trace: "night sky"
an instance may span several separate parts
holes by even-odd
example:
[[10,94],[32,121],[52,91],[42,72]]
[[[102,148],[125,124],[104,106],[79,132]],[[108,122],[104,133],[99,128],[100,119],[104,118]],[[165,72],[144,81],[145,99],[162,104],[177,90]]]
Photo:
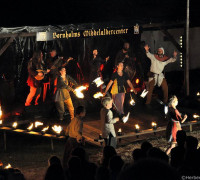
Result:
[[[135,20],[139,23],[150,23],[169,22],[173,21],[174,22],[185,21],[186,15],[186,0],[118,0],[74,0],[68,1],[55,0],[57,1],[32,0],[24,2],[25,1],[19,1],[7,0],[1,8],[0,15],[0,27],[32,26],[51,25],[64,25],[71,24],[92,23],[131,20]],[[200,24],[199,22],[200,14],[198,10],[199,7],[197,6],[198,0],[190,0],[190,24],[193,26]]]

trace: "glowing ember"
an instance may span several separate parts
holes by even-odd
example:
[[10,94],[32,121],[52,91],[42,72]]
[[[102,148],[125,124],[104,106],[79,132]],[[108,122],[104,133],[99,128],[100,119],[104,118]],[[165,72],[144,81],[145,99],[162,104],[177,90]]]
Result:
[[46,132],[49,128],[49,126],[48,126],[44,128],[43,127],[42,132]]
[[84,98],[84,93],[83,95],[82,91],[87,89],[87,87],[85,86],[81,86],[77,88],[73,91],[75,91],[75,95],[79,98]]
[[102,81],[101,77],[96,78],[93,82],[96,84],[97,88],[98,87],[102,85],[103,83],[104,85],[104,81]]
[[5,168],[6,169],[12,168],[11,165],[12,164],[8,164]]
[[37,126],[42,126],[44,124],[42,122],[36,121],[35,124],[35,128],[39,127]]
[[200,116],[196,114],[195,115],[194,113],[193,118],[199,118]]
[[18,124],[16,123],[18,122],[14,122],[12,125],[13,128],[16,128]]
[[135,105],[135,101],[132,99],[131,99],[130,103],[133,107]]
[[140,128],[141,127],[137,124],[136,123],[135,127],[138,131]]
[[148,92],[145,88],[140,96],[143,98],[147,95]]
[[53,132],[57,132],[55,133],[60,134],[62,130],[62,127],[58,125],[59,126],[55,125],[51,128],[55,131]]
[[101,92],[98,92],[92,96],[96,99],[104,96],[103,95]]
[[122,120],[125,124],[128,120],[130,115],[130,113],[129,111],[126,117],[125,115],[122,119]]
[[168,106],[165,106],[164,108],[165,116],[168,112]]
[[27,129],[30,131],[33,127],[33,123],[31,123],[31,124]]

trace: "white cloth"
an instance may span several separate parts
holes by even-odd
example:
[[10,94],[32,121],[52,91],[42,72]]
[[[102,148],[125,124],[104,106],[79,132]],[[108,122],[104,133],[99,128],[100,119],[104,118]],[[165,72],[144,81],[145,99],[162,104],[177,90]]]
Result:
[[150,71],[156,74],[158,74],[162,73],[162,70],[163,72],[165,66],[170,63],[172,63],[176,61],[176,58],[171,58],[165,61],[160,61],[155,58],[154,54],[152,54],[149,52],[145,53],[147,54],[147,57],[151,60],[151,64]]
[[149,52],[145,53],[147,54],[147,56],[151,61],[151,63],[150,72],[154,73],[154,77],[150,77],[149,80],[149,82],[153,80],[154,78],[155,80],[155,85],[158,85],[160,87],[164,78],[164,74],[161,72],[163,71],[165,66],[170,63],[172,63],[176,61],[176,57],[175,59],[174,57],[169,59],[165,61],[160,61],[155,58],[154,54],[152,54]]
[[165,78],[163,73],[159,73],[161,74],[154,74],[154,77],[150,77],[149,80],[149,82],[153,80],[154,79],[155,80],[155,84],[153,85],[158,85],[156,86],[160,87],[164,78]]

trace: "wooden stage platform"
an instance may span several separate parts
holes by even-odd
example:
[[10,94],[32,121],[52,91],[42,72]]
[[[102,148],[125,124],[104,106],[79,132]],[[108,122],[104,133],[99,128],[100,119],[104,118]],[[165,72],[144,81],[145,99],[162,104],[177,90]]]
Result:
[[[168,123],[164,113],[164,106],[160,105],[157,103],[152,103],[152,106],[148,107],[143,104],[138,104],[132,107],[124,112],[130,112],[130,116],[129,120],[125,123],[121,121],[117,122],[114,126],[115,126],[116,134],[120,128],[122,130],[122,134],[117,136],[118,142],[118,146],[122,146],[135,141],[148,139],[149,138],[157,138],[160,136],[165,136],[165,131],[167,123]],[[5,120],[1,126],[0,124],[0,131],[3,131],[4,139],[4,148],[6,152],[6,133],[15,133],[28,134],[34,136],[40,136],[44,138],[51,138],[51,149],[54,150],[53,139],[65,139],[64,132],[66,127],[69,122],[67,119],[63,121],[59,121],[54,118],[47,118],[36,116],[31,118],[20,120],[21,117],[17,117]],[[95,112],[88,112],[85,118],[83,128],[83,135],[88,143],[98,146],[103,146],[103,140],[98,138],[101,133],[101,123],[100,118],[99,111]],[[188,120],[182,125],[183,129],[192,131],[192,128],[196,128],[199,129],[199,123],[200,123],[199,119],[194,119],[192,114],[196,113],[199,114],[198,110],[181,107],[180,106],[179,111],[188,115]],[[47,126],[52,126],[58,124],[62,126],[63,130],[59,137],[51,131],[45,133],[41,133],[41,129],[34,129],[28,132],[27,128],[31,123],[37,121],[45,122],[44,123],[43,127]],[[17,121],[20,125],[15,129],[11,127],[13,122]],[[139,133],[135,133],[135,124],[137,124],[141,127]],[[151,123],[154,122],[157,124],[157,129],[153,131]]]

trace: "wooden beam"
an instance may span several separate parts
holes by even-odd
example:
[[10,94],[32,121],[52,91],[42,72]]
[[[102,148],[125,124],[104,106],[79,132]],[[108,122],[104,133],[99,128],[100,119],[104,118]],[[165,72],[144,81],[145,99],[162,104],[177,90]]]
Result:
[[13,41],[15,37],[11,37],[1,49],[0,52],[0,56],[3,54],[8,47]]
[[36,36],[36,32],[29,32],[31,33],[27,32],[23,32],[19,33],[6,33],[0,34],[0,39],[3,38],[16,37],[16,36],[21,37],[29,37]]
[[181,48],[179,44],[178,44],[174,38],[166,29],[162,28],[160,30],[166,35],[173,44],[180,52],[184,53],[185,51],[185,49]]

